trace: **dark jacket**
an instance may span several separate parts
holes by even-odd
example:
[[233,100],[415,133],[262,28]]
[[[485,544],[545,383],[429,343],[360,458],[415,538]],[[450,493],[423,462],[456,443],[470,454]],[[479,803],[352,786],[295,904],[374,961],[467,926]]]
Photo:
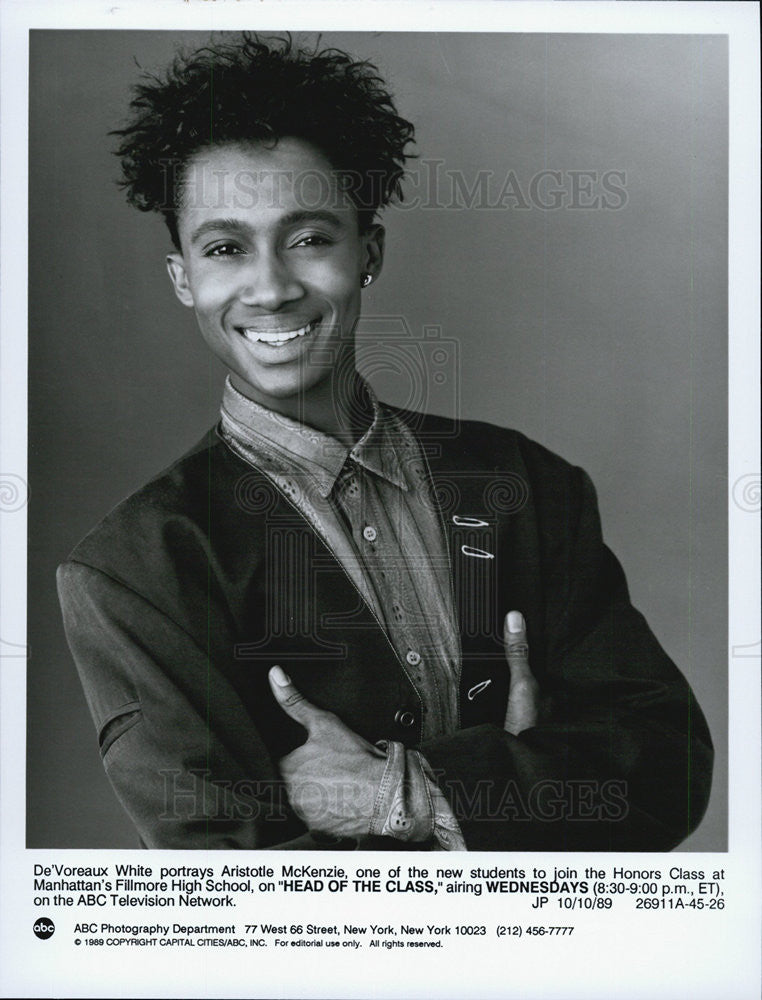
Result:
[[[422,749],[453,809],[470,850],[667,850],[694,830],[705,810],[711,782],[712,746],[705,720],[683,676],[664,653],[641,615],[631,606],[621,566],[602,542],[594,490],[586,474],[516,432],[484,424],[402,413],[425,446],[448,545],[463,651],[458,732],[419,745],[422,706],[385,633],[329,550],[269,479],[234,455],[212,429],[190,453],[114,509],[78,546],[59,571],[59,589],[67,635],[97,729],[106,772],[146,846],[172,848],[320,847],[290,810],[278,777],[277,760],[305,739],[305,731],[276,705],[266,680],[269,667],[280,663],[303,694],[369,740],[392,739]],[[502,730],[509,684],[501,628],[506,611],[520,610],[527,620],[531,667],[541,686],[542,706],[539,724],[516,737]],[[401,847],[398,842],[367,841],[360,847]]]

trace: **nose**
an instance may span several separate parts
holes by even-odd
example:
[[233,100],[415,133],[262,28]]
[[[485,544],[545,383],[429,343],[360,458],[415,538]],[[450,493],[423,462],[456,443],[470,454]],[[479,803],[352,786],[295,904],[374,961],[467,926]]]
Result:
[[251,254],[242,270],[239,298],[244,305],[259,307],[270,312],[276,311],[286,303],[297,300],[304,295],[304,289],[301,283],[276,252]]

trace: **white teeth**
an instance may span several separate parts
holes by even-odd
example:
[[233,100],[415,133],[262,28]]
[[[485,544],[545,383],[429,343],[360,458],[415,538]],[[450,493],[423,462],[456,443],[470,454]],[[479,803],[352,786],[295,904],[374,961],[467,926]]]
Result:
[[244,328],[242,332],[245,338],[252,342],[262,342],[270,345],[277,346],[287,343],[299,336],[303,336],[311,331],[314,327],[316,323],[312,322],[297,330],[280,332],[269,332],[259,331],[253,328]]

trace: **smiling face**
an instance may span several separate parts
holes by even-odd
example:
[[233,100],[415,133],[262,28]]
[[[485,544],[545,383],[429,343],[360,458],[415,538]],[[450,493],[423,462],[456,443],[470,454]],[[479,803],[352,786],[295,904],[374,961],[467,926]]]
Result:
[[168,254],[167,263],[176,294],[182,303],[194,309],[205,342],[227,367],[238,390],[273,410],[288,412],[297,398],[309,410],[309,396],[339,372],[354,371],[354,326],[359,315],[362,274],[379,274],[383,255],[383,228],[376,225],[361,234],[355,207],[339,189],[330,163],[313,145],[295,138],[283,138],[271,149],[260,144],[216,146],[196,156],[185,168],[178,222],[181,252]]

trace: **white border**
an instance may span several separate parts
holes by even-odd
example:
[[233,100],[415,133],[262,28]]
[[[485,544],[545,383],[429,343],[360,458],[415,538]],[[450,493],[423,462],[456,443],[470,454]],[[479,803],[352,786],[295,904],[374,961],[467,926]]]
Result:
[[[752,506],[759,503],[759,147],[759,29],[756,3],[539,3],[354,0],[338,3],[256,0],[123,0],[112,6],[89,2],[3,0],[0,9],[0,127],[2,198],[0,209],[0,368],[2,373],[0,459],[5,504],[10,503],[5,476],[26,478],[27,82],[28,62],[27,31],[32,28],[80,28],[186,30],[258,29],[331,30],[590,32],[601,33],[728,33],[730,42],[729,477],[731,494],[744,488]],[[674,954],[674,968],[658,967],[660,996],[717,997],[715,976],[722,969],[723,997],[757,997],[760,927],[760,662],[759,629],[759,519],[729,500],[730,826],[728,864],[737,871],[728,888],[734,903],[702,944],[703,931],[694,927]],[[1,863],[0,928],[3,965],[1,995],[87,995],[90,988],[70,967],[63,978],[47,978],[37,963],[47,957],[32,948],[9,948],[17,912],[26,913],[27,868],[24,845],[25,782],[25,661],[23,656],[26,586],[26,512],[1,513],[2,559],[0,581],[0,732],[2,736],[0,835]],[[622,979],[615,985],[620,996],[650,996],[638,960],[624,947]],[[236,980],[221,972],[182,995],[224,995],[236,989]],[[581,970],[559,967],[558,996],[585,995]],[[102,984],[88,995],[130,995],[132,975],[120,954],[122,986]],[[398,995],[415,995],[429,986],[411,968]],[[533,996],[531,971],[512,970],[513,989]],[[377,995],[395,992],[392,980],[368,986]],[[331,983],[311,983],[316,995],[331,995]],[[176,959],[166,981],[183,979]],[[241,995],[254,995],[252,984],[240,983]],[[720,866],[720,856],[707,856],[707,867]],[[146,988],[135,979],[133,996]],[[534,961],[554,960],[551,951]],[[346,995],[336,982],[332,995]],[[651,956],[662,950],[651,940]],[[682,934],[676,922],[668,933]]]

